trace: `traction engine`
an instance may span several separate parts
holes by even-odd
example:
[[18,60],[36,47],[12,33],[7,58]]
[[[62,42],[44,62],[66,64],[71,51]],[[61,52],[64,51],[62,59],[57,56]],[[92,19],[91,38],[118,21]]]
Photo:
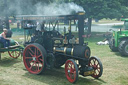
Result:
[[[25,43],[25,48],[23,52],[23,58],[24,64],[26,68],[30,73],[35,74],[46,73],[44,72],[48,69],[56,68],[59,68],[65,64],[65,74],[67,78],[68,81],[72,83],[75,83],[78,79],[79,74],[83,76],[91,76],[97,79],[100,77],[101,77],[103,70],[102,64],[99,58],[94,56],[90,57],[91,53],[91,51],[87,44],[88,43],[84,43],[84,36],[83,38],[84,32],[84,13],[79,13],[76,15],[71,15],[53,16],[17,16],[23,19],[23,23],[27,21],[33,23],[31,22],[35,23],[28,27],[24,27],[25,36],[25,40],[24,45]],[[56,31],[55,28],[62,20],[68,20],[69,24],[69,26],[68,33],[63,34],[63,35],[58,32],[60,31]],[[40,34],[34,35],[34,41],[28,40],[26,39],[31,39],[33,35],[32,33],[36,32],[31,29],[37,29],[36,22],[32,20],[35,18],[35,20],[37,20],[42,19],[43,26],[48,29],[46,30],[43,28],[43,31],[40,36]],[[78,40],[74,38],[74,36],[71,31],[71,26],[72,20],[78,20]],[[53,27],[53,30],[51,30],[47,28],[48,26],[49,28]],[[32,19],[30,17],[33,17]],[[52,25],[55,24],[54,26]]]

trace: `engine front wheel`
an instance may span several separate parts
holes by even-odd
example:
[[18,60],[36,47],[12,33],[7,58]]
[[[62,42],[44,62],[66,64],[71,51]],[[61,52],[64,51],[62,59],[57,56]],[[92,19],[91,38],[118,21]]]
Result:
[[101,77],[101,76],[103,72],[103,67],[101,62],[100,59],[94,56],[92,57],[91,58],[90,56],[89,63],[88,65],[92,67],[93,67],[94,71],[94,74],[91,76],[97,79],[100,77]]
[[78,68],[76,62],[72,59],[68,59],[65,64],[65,74],[69,82],[74,83],[78,80]]

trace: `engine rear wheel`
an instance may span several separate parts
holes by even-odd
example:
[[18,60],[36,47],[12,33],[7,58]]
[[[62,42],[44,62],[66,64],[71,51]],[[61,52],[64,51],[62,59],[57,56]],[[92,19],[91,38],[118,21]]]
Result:
[[126,56],[128,56],[128,40],[122,40],[119,45],[118,49],[121,54],[121,55]]
[[74,83],[78,80],[78,68],[76,62],[72,59],[70,59],[66,61],[65,66],[65,74],[69,82]]
[[100,59],[94,56],[92,57],[91,58],[90,56],[89,63],[88,65],[92,67],[93,67],[94,71],[94,74],[91,76],[97,79],[100,77],[101,77],[101,76],[103,72],[103,67],[101,62]]
[[35,74],[39,74],[43,72],[45,70],[46,66],[46,52],[44,48],[42,48],[44,47],[36,43],[32,44],[26,45],[28,46],[24,49],[23,54],[23,58],[24,64],[26,68],[30,73]]

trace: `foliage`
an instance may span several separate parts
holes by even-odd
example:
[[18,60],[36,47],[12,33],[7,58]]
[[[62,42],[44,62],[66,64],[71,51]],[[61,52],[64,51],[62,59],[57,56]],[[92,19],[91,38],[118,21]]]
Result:
[[123,12],[125,8],[125,12],[126,10],[124,5],[123,7],[120,1],[121,0],[71,0],[78,4],[82,6],[85,10],[87,15],[87,17],[92,18],[102,19],[103,18],[111,18],[109,19],[117,18],[122,16],[122,10]]
[[89,19],[88,24],[88,29],[89,27],[88,33],[91,33],[91,28],[92,18],[97,19],[108,18],[112,19],[115,18],[119,18],[117,19],[121,18],[122,14],[124,16],[128,16],[126,15],[127,13],[127,8],[128,10],[127,4],[124,4],[128,1],[124,0],[69,0],[72,1],[78,4],[84,8],[86,12],[86,17]]
[[[34,14],[33,11],[34,8],[35,10],[35,6],[34,5],[40,2],[42,3],[46,3],[49,4],[47,3],[58,2],[60,3],[65,2],[74,2],[79,5],[83,7],[85,9],[87,17],[92,18],[100,19],[105,18],[111,18],[109,19],[116,18],[123,16],[121,15],[126,16],[127,11],[126,11],[128,8],[127,0],[16,0],[10,1],[12,0],[7,0],[7,5],[9,8],[9,14],[11,15],[18,14],[19,12],[16,12],[20,10],[20,12],[21,13],[26,14]],[[2,12],[5,8],[5,3],[4,5],[5,0],[0,0],[0,9]],[[14,6],[16,7],[13,7]]]

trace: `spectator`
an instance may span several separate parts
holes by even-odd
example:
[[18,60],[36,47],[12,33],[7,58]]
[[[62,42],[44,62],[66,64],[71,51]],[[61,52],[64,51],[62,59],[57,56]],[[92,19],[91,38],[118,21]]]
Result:
[[4,48],[6,48],[7,49],[10,45],[10,40],[6,38],[6,35],[8,30],[7,29],[3,29],[3,31],[0,35],[0,42],[4,44]]

